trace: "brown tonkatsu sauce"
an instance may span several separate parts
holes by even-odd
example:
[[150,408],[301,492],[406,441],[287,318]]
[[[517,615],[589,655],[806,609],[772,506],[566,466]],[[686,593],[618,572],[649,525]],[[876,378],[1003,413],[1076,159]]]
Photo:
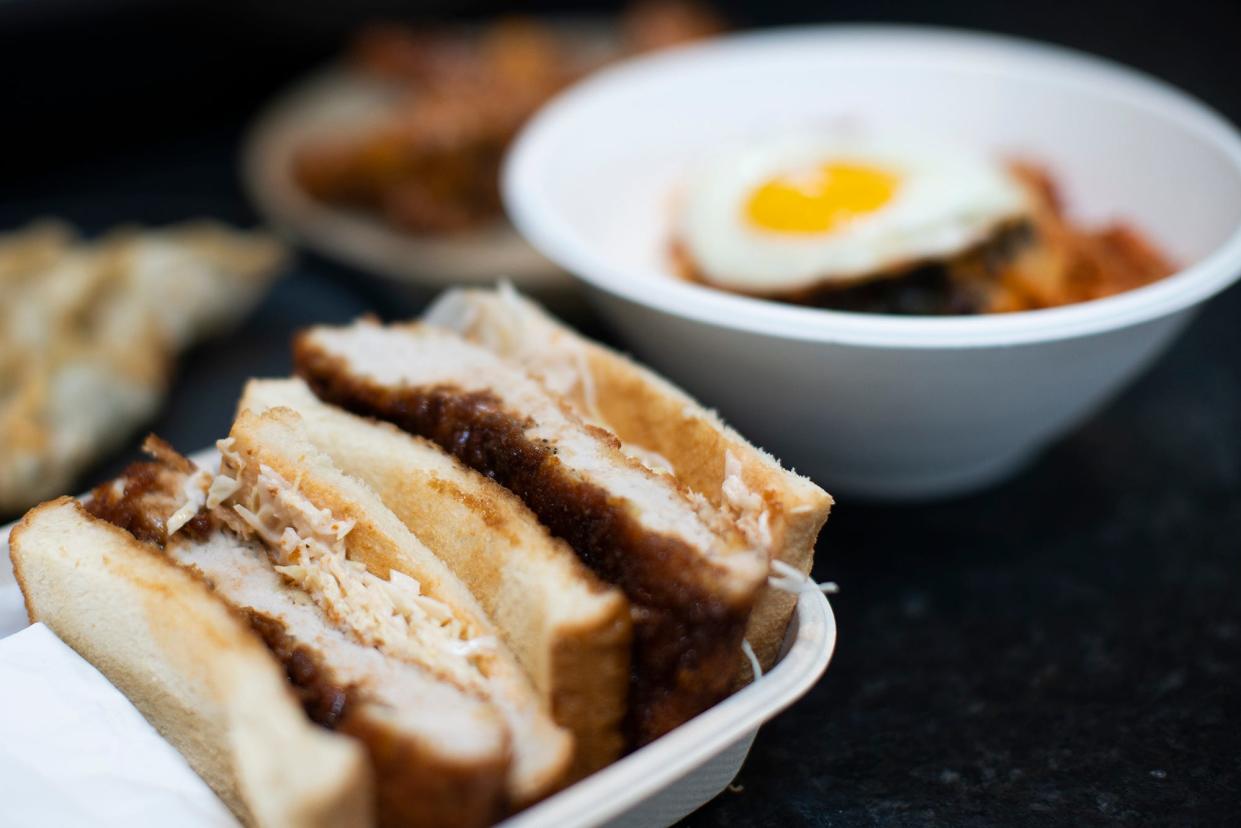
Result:
[[318,725],[334,730],[346,716],[349,702],[349,693],[347,689],[332,682],[328,674],[313,651],[300,644],[286,633],[283,623],[257,611],[247,609],[242,612],[252,628],[285,668],[287,676],[309,718]]
[[[152,507],[152,500],[164,500],[171,504],[179,494],[179,483],[183,478],[182,470],[170,468],[162,461],[139,461],[129,465],[115,481],[106,482],[96,487],[84,504],[87,511],[93,515],[133,534],[138,540],[162,547],[166,539],[165,516]],[[199,511],[179,532],[196,541],[205,539],[212,529],[212,523],[206,511]]]
[[431,439],[466,464],[515,492],[553,534],[565,540],[596,574],[624,590],[633,607],[635,627],[628,729],[632,743],[641,746],[725,698],[734,686],[739,653],[750,606],[730,604],[684,575],[702,566],[701,559],[683,541],[648,531],[601,487],[581,480],[558,460],[554,446],[529,439],[524,431],[532,424],[505,410],[496,396],[449,386],[386,388],[353,376],[334,355],[325,354],[301,336],[295,344],[295,362],[299,373],[320,398],[358,414],[388,421],[408,432]]

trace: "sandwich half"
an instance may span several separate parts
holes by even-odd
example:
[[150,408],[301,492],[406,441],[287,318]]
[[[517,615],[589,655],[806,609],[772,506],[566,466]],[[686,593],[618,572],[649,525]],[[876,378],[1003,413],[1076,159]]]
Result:
[[672,477],[656,473],[622,452],[615,436],[587,423],[525,371],[451,333],[419,324],[383,326],[367,319],[345,327],[315,327],[299,335],[294,346],[296,370],[321,399],[365,416],[389,421],[409,432],[429,438],[466,464],[515,492],[553,534],[565,540],[595,573],[625,590],[635,623],[629,720],[630,734],[637,745],[652,740],[722,699],[735,684],[745,626],[757,593],[767,577],[767,556],[715,510],[704,509]]
[[617,759],[624,747],[622,727],[627,701],[631,637],[629,606],[622,593],[590,572],[563,541],[553,538],[519,499],[497,483],[466,466],[432,442],[408,434],[387,423],[362,418],[320,401],[300,379],[249,381],[238,408],[257,413],[280,407],[297,412],[307,438],[345,473],[366,483],[407,527],[469,587],[559,723],[575,736],[574,777],[585,775]]
[[301,418],[289,408],[272,408],[260,414],[243,410],[236,419],[227,440],[220,442],[221,464],[215,483],[222,505],[238,530],[265,543],[284,564],[280,574],[315,593],[330,616],[347,619],[361,641],[392,657],[416,663],[464,692],[486,700],[498,710],[513,740],[507,790],[511,805],[518,809],[539,800],[564,784],[572,754],[572,736],[554,723],[547,708],[467,587],[409,531],[368,486],[343,472],[308,438]]
[[572,405],[579,418],[610,430],[621,442],[622,450],[657,472],[666,472],[735,520],[753,544],[765,550],[773,564],[773,585],[760,592],[745,634],[764,670],[774,665],[796,600],[798,581],[804,586],[813,561],[815,542],[832,506],[832,498],[810,480],[784,468],[775,458],[756,447],[673,384],[617,352],[577,335],[504,283],[496,290],[456,290],[445,293],[428,309],[424,321],[453,331],[524,368]]

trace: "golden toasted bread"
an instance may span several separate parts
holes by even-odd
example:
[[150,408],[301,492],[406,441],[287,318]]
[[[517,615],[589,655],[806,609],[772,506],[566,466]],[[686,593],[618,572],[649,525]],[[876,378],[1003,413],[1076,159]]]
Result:
[[283,247],[265,234],[239,232],[213,222],[200,221],[156,230],[119,230],[96,241],[79,240],[66,225],[43,223],[0,237],[0,281],[6,301],[0,307],[0,518],[71,489],[75,477],[158,411],[179,351],[234,324],[259,298],[285,257]]

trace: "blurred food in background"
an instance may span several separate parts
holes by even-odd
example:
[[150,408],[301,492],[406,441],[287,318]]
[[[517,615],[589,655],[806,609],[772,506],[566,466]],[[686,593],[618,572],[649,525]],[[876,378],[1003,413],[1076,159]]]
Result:
[[868,136],[835,136],[828,133],[790,136],[719,155],[698,174],[685,191],[672,251],[676,271],[686,279],[733,292],[818,307],[859,312],[932,315],[998,313],[1053,307],[1105,297],[1147,284],[1175,271],[1173,263],[1138,231],[1118,221],[1099,228],[1084,228],[1069,219],[1052,175],[1037,165],[1003,162],[953,147]]
[[0,306],[0,515],[12,514],[39,501],[69,491],[79,474],[157,412],[169,382],[178,352],[238,321],[255,305],[287,257],[283,247],[264,233],[239,231],[205,220],[154,230],[120,228],[95,241],[84,240],[67,224],[45,219],[0,237],[0,286],[5,300]]
[[514,17],[471,29],[444,26],[417,28],[391,24],[372,27],[359,33],[346,60],[352,71],[391,85],[396,93],[390,108],[379,118],[305,141],[293,163],[298,184],[315,199],[328,204],[374,212],[404,232],[426,236],[449,235],[491,223],[503,216],[497,178],[506,147],[526,120],[555,93],[592,70],[626,56],[710,36],[724,28],[715,13],[698,3],[666,1],[634,4],[617,20],[603,27]]

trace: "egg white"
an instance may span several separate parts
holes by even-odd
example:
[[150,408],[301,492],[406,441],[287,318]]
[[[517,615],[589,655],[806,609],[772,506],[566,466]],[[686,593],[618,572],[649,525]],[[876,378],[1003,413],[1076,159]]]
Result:
[[[690,180],[680,211],[679,240],[701,278],[723,287],[759,294],[789,292],[833,282],[846,283],[884,275],[910,262],[949,258],[986,239],[997,227],[1030,211],[1028,193],[1000,163],[970,151],[928,143],[860,135],[795,135],[717,154]],[[766,230],[748,221],[745,206],[753,190],[775,177],[799,173],[834,160],[876,167],[899,176],[900,183],[893,197],[876,211],[853,218],[823,234],[796,234]]]

